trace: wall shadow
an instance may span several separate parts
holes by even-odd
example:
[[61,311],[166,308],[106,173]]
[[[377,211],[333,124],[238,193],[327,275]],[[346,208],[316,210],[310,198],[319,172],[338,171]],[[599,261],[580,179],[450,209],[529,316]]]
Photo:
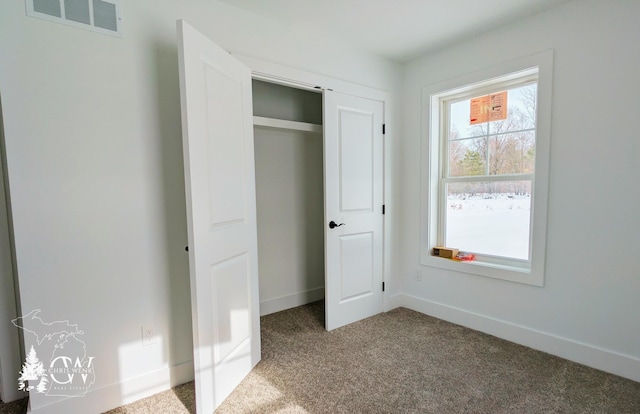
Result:
[[[177,47],[175,43],[156,42],[152,47],[154,66],[152,72],[155,77],[155,100],[158,123],[157,128],[159,144],[158,162],[162,185],[160,189],[163,214],[165,249],[164,256],[169,274],[167,284],[169,311],[168,331],[166,337],[168,348],[168,362],[171,367],[191,362],[193,358],[191,307],[188,254],[185,250],[187,243],[187,231],[181,114]],[[178,378],[171,377],[172,384],[183,382]]]

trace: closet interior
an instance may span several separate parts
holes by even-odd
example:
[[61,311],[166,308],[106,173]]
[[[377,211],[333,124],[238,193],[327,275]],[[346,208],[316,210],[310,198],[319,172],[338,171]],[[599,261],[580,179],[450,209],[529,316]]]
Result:
[[258,244],[260,313],[264,315],[319,300],[324,298],[325,259],[324,254],[323,131],[322,122],[323,104],[321,91],[301,89],[253,79],[253,101]]

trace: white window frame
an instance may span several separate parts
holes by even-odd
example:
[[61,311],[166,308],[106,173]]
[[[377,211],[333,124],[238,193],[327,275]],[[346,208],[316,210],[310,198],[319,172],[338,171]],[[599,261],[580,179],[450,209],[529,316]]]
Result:
[[[546,250],[546,242],[551,118],[553,51],[549,50],[426,87],[422,91],[423,126],[422,143],[421,227],[420,260],[422,265],[543,287]],[[496,85],[530,77],[537,74],[536,153],[534,175],[532,186],[530,236],[530,256],[528,261],[479,258],[470,262],[461,262],[432,256],[432,248],[438,245],[438,231],[444,216],[440,202],[440,183],[443,160],[441,125],[447,125],[444,115],[443,101],[454,96],[478,91],[480,96],[484,90],[497,87]]]

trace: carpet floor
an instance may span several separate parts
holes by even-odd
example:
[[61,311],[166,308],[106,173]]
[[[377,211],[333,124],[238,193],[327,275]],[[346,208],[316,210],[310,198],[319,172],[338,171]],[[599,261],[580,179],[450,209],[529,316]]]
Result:
[[[322,301],[261,318],[262,360],[215,412],[220,414],[243,413],[567,413],[640,413],[640,383],[609,374],[403,308],[393,310],[330,332],[325,331],[323,325],[324,315]],[[133,403],[111,410],[108,414],[168,413],[195,413],[193,382]],[[5,411],[0,407],[1,414],[18,413],[25,411]]]

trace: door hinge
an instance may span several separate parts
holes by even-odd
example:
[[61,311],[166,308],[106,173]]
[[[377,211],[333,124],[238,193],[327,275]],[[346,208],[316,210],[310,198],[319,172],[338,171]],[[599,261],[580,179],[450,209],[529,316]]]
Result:
[[385,135],[386,131],[386,124],[383,124],[382,127],[382,134]]
[[385,205],[383,205],[382,208],[382,214],[385,215]]
[[382,290],[384,293],[385,289],[385,282],[382,282]]

